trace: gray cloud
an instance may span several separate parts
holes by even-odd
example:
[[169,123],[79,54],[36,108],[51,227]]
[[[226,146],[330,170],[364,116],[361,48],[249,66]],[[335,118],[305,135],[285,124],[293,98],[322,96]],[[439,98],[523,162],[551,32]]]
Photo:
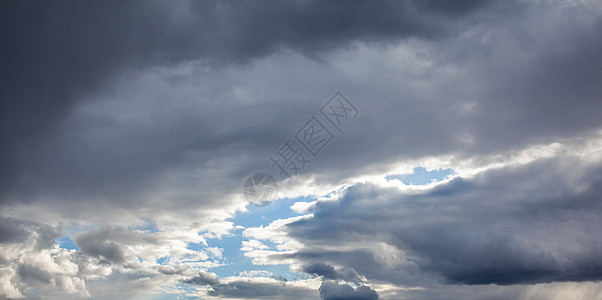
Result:
[[113,263],[122,264],[127,262],[127,257],[119,242],[132,241],[140,240],[140,237],[136,234],[123,228],[116,228],[104,227],[85,232],[75,237],[74,241],[84,254],[97,258],[108,263]]
[[[57,233],[50,234],[47,225],[21,221],[15,221],[18,225],[22,225],[25,235],[19,243],[3,243],[0,252],[0,293],[2,297],[16,298],[23,297],[30,298],[34,297],[32,289],[42,294],[43,298],[88,297],[92,296],[102,298],[117,295],[138,296],[156,291],[162,287],[183,282],[197,284],[201,284],[201,279],[212,284],[217,284],[216,275],[202,271],[207,266],[215,265],[221,254],[218,249],[191,250],[186,248],[189,242],[199,243],[203,239],[187,232],[148,232],[120,227],[100,227],[87,230],[72,237],[80,251],[63,249],[54,244]],[[165,258],[161,264],[156,261],[160,258]],[[50,238],[54,243],[47,243]]]
[[317,275],[329,279],[336,279],[337,275],[335,270],[333,266],[323,263],[314,263],[309,265],[304,268],[304,272]]
[[49,248],[54,244],[56,239],[61,235],[61,228],[48,225],[37,222],[19,220],[8,217],[0,216],[0,244],[15,243],[23,243],[34,231],[36,236],[35,246],[36,250]]
[[352,282],[357,284],[362,282],[362,281],[359,275],[355,270],[350,268],[337,270],[331,265],[320,262],[316,262],[308,265],[304,267],[303,271],[307,273],[315,275],[320,276],[325,279],[334,280],[344,280],[348,282]]
[[[457,178],[430,191],[415,195],[405,195],[393,189],[361,184],[350,188],[340,201],[319,203],[312,219],[298,221],[289,225],[289,234],[309,245],[293,255],[282,255],[306,261],[322,260],[353,268],[370,280],[381,280],[398,284],[424,284],[430,281],[414,275],[417,267],[449,283],[476,284],[529,284],[545,282],[600,280],[602,273],[602,265],[598,264],[600,234],[594,229],[599,221],[598,212],[601,208],[599,200],[602,179],[599,170],[600,164],[573,158],[539,160],[520,167],[509,167],[488,171],[472,179]],[[381,259],[381,243],[393,246],[399,259]],[[362,244],[345,251],[323,251],[326,245],[348,245],[358,241]],[[332,274],[326,268],[321,268],[323,274]]]
[[232,298],[255,299],[259,298],[264,299],[316,299],[316,294],[315,290],[298,287],[294,287],[289,285],[283,285],[281,282],[267,283],[256,282],[240,280],[227,283],[212,285],[213,290],[209,291],[208,295],[226,298]]
[[[147,4],[134,20],[128,16],[137,6],[110,2],[94,12],[112,11],[112,6],[124,5],[112,26],[134,22],[141,32],[114,29],[121,34],[114,37],[111,28],[97,28],[94,21],[75,31],[60,22],[44,30],[66,32],[60,37],[86,41],[81,32],[97,32],[94,42],[108,47],[90,47],[89,52],[70,50],[68,58],[112,69],[101,73],[93,65],[84,69],[112,80],[93,79],[99,87],[67,99],[96,99],[76,106],[63,105],[57,126],[35,124],[37,118],[17,117],[50,131],[23,142],[9,142],[6,187],[12,191],[2,198],[18,203],[43,201],[49,209],[66,207],[85,216],[88,212],[86,203],[110,216],[114,207],[123,207],[136,216],[140,207],[172,212],[183,207],[214,208],[230,205],[225,194],[238,189],[245,176],[261,169],[270,170],[268,157],[301,126],[336,89],[340,89],[362,112],[306,170],[319,182],[337,182],[346,176],[358,175],[401,159],[417,159],[424,156],[452,154],[466,156],[496,152],[585,133],[601,126],[598,117],[602,111],[595,99],[600,93],[596,79],[600,77],[594,58],[601,46],[594,38],[599,24],[597,12],[581,9],[563,10],[551,4],[541,6],[511,3],[465,1],[460,4],[434,1],[429,3],[406,1],[374,7],[367,2],[355,5],[302,3],[248,6],[244,9],[225,4],[194,4],[165,8],[162,3]],[[277,72],[269,54],[288,53],[286,49],[325,59],[321,63],[292,56]],[[182,75],[178,65],[197,59],[211,60],[242,62],[257,58],[251,63],[201,65]],[[352,61],[365,72],[346,73],[340,59]],[[386,55],[382,62],[362,61],[363,56],[375,60],[392,48],[401,47],[400,53]],[[312,80],[294,75],[304,70],[326,80]],[[316,19],[324,28],[319,30],[297,19]],[[170,202],[148,201],[155,195],[171,194]],[[549,34],[546,27],[562,28],[562,35]],[[143,73],[153,67],[164,67],[164,73]],[[235,90],[247,91],[243,101],[233,95]],[[99,55],[102,59],[88,60],[77,57]],[[227,24],[211,31],[217,21]],[[168,26],[154,28],[162,19]],[[68,44],[53,40],[54,47]],[[194,87],[200,92],[180,92]],[[47,91],[43,97],[28,97],[38,99],[54,95]],[[572,48],[561,47],[567,43],[578,45]],[[563,61],[576,61],[581,68]],[[342,18],[342,24],[327,21]],[[256,40],[254,31],[264,32]],[[31,24],[22,30],[36,30]],[[588,78],[577,82],[568,78]],[[327,75],[335,68],[336,76]],[[47,84],[58,89],[61,84]],[[264,16],[260,22],[254,15]]]
[[324,281],[320,287],[320,295],[321,299],[326,300],[375,300],[379,298],[378,294],[367,286],[360,286],[355,289],[347,284],[337,284],[336,282]]
[[[28,194],[19,183],[32,177],[52,178],[59,177],[61,182],[52,183],[66,185],[71,180],[87,179],[88,190],[93,190],[95,184],[101,187],[97,194],[119,185],[119,180],[112,180],[113,176],[130,177],[144,177],[174,162],[168,158],[175,149],[160,154],[161,161],[134,160],[134,164],[120,168],[106,168],[107,164],[92,165],[89,159],[119,166],[120,155],[114,152],[107,156],[92,149],[78,148],[78,152],[89,153],[90,157],[65,161],[63,170],[53,169],[54,174],[39,174],[37,164],[47,164],[49,159],[46,152],[30,150],[48,146],[48,137],[68,114],[76,103],[89,96],[102,91],[102,87],[130,71],[198,59],[221,65],[225,62],[244,62],[265,56],[285,48],[314,56],[321,52],[347,46],[354,41],[363,40],[379,42],[418,36],[431,37],[447,32],[448,25],[432,21],[439,20],[455,21],[459,17],[485,6],[484,2],[464,1],[454,6],[436,0],[423,5],[416,1],[388,2],[383,5],[376,5],[368,1],[359,2],[355,5],[339,2],[325,4],[312,1],[278,2],[250,2],[234,5],[229,2],[185,2],[170,6],[160,2],[129,2],[110,1],[100,4],[92,4],[60,2],[40,5],[29,2],[2,3],[3,34],[7,48],[2,57],[2,71],[0,78],[3,82],[0,133],[6,142],[0,154],[3,167],[0,177],[2,200],[28,198]],[[67,141],[62,140],[60,148],[45,149],[61,152]],[[147,150],[160,147],[154,142]],[[215,137],[204,136],[213,143]]]
[[285,298],[306,299],[316,299],[315,291],[304,287],[286,285],[287,279],[280,276],[272,276],[268,282],[264,280],[268,278],[259,278],[259,282],[252,278],[243,279],[225,282],[221,282],[215,274],[201,271],[196,276],[180,281],[183,283],[194,285],[208,286],[212,289],[208,290],[208,295],[222,298],[251,299],[261,298],[264,299],[281,299]]
[[218,284],[217,276],[215,274],[204,272],[200,272],[199,274],[191,278],[181,281],[184,283],[198,285],[214,285]]
[[0,217],[0,222],[5,232],[8,223],[10,239],[0,241],[0,283],[0,299],[11,299],[22,298],[35,299],[39,297],[31,293],[32,288],[51,294],[56,293],[67,295],[73,295],[88,296],[85,283],[81,277],[80,269],[83,265],[78,265],[76,255],[64,249],[53,248],[55,241],[61,234],[61,228],[35,222],[18,220],[10,218]]
[[[317,298],[317,293],[274,284],[222,283],[178,265],[141,267],[132,248],[144,248],[150,262],[169,251],[162,248],[176,240],[115,226],[88,230],[73,237],[81,251],[52,250],[62,224],[72,222],[127,225],[149,222],[162,227],[178,224],[192,230],[219,227],[222,233],[232,229],[223,223],[239,205],[230,195],[239,192],[243,178],[256,170],[272,171],[268,158],[338,89],[362,111],[310,165],[302,175],[324,185],[345,182],[348,178],[387,169],[391,164],[428,157],[454,157],[445,168],[462,159],[480,159],[537,144],[591,139],[602,126],[601,115],[602,12],[596,1],[432,1],[345,2],[281,1],[236,3],[223,1],[167,3],[159,2],[47,3],[17,2],[0,4],[0,30],[5,48],[0,56],[0,206],[0,245],[10,250],[0,252],[0,295],[27,295],[27,288],[51,285],[72,294],[87,293],[82,277],[101,278],[121,285],[92,282],[93,290],[118,295],[121,289],[143,290],[162,282],[210,283],[218,297]],[[424,194],[410,195],[368,184],[351,187],[341,202],[319,203],[314,218],[287,226],[288,234],[309,246],[295,253],[270,257],[299,260],[308,274],[362,284],[360,278],[389,284],[430,286],[429,292],[410,292],[411,296],[439,298],[452,290],[462,299],[462,285],[496,284],[503,285],[600,280],[598,223],[601,165],[565,157],[489,171],[471,179],[459,178]],[[18,262],[16,257],[43,259],[53,270]],[[324,291],[347,293],[351,287],[326,284]],[[498,294],[515,295],[519,289],[507,288]],[[450,284],[446,289],[436,285],[437,280]]]
[[20,227],[17,220],[10,218],[0,217],[0,242],[3,243],[18,242],[22,241],[25,236],[28,233]]

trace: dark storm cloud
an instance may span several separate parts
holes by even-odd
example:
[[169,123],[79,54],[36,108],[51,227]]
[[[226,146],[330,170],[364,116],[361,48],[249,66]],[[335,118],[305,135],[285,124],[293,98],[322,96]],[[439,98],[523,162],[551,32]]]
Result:
[[[471,25],[458,36],[430,43],[418,43],[407,59],[398,59],[404,53],[388,56],[383,63],[373,56],[364,66],[368,75],[358,77],[350,76],[343,92],[361,111],[361,115],[349,125],[321,155],[319,163],[311,166],[317,182],[335,182],[350,172],[358,176],[400,161],[449,154],[462,157],[511,151],[540,143],[544,144],[588,134],[601,128],[602,102],[602,86],[597,83],[602,81],[602,41],[597,34],[602,28],[602,19],[596,9],[576,3],[574,7],[563,7],[554,1],[521,5],[513,2],[506,3],[519,9],[478,14],[471,19]],[[382,66],[394,64],[404,71],[388,73],[390,69]],[[418,60],[432,65],[425,69],[415,66]]]
[[[4,195],[13,189],[15,181],[26,180],[32,175],[22,170],[34,159],[26,149],[44,147],[36,140],[53,130],[79,99],[92,95],[106,84],[128,71],[195,59],[205,59],[208,63],[243,62],[269,54],[282,48],[289,48],[309,55],[346,46],[357,40],[368,40],[378,42],[416,36],[436,36],[447,31],[446,26],[433,20],[449,21],[484,6],[483,2],[463,1],[453,6],[436,0],[424,5],[418,1],[388,2],[378,5],[369,1],[355,2],[353,6],[345,2],[320,3],[316,1],[282,2],[278,1],[233,3],[220,1],[180,3],[171,6],[164,2],[110,1],[99,3],[62,2],[42,3],[21,1],[2,3],[0,25],[4,48],[1,55],[0,88],[0,133],[3,143],[0,154],[0,192]],[[161,168],[162,164],[155,164],[154,168]]]
[[[512,39],[523,49],[516,53],[526,55],[527,59],[520,59],[522,66],[504,66],[502,61],[494,62],[490,65],[473,66],[477,72],[490,73],[493,67],[500,73],[480,77],[484,80],[478,83],[487,86],[484,94],[479,96],[479,116],[470,121],[470,126],[478,140],[485,141],[487,136],[496,136],[497,140],[477,144],[481,151],[492,151],[506,143],[512,145],[534,143],[547,139],[559,137],[568,138],[579,132],[596,129],[601,126],[599,117],[602,113],[602,103],[600,99],[602,88],[598,83],[602,78],[602,39],[594,38],[595,32],[602,30],[602,19],[585,17],[583,23],[578,23],[576,14],[574,18],[561,18],[551,25],[557,32],[557,40],[548,43],[546,52],[541,49],[537,59],[529,58],[530,52],[544,46],[546,42],[538,41],[539,37],[525,33],[513,33]],[[582,29],[576,31],[571,31],[569,23]],[[534,23],[538,20],[523,20],[522,24]],[[484,123],[488,126],[476,126]],[[579,44],[577,47],[566,46]],[[513,30],[511,25],[507,30]]]
[[[439,276],[447,283],[476,284],[529,284],[545,282],[601,280],[602,266],[598,258],[602,253],[598,246],[602,240],[598,227],[602,206],[599,200],[602,193],[602,177],[599,164],[571,158],[560,159],[544,159],[519,167],[509,167],[488,171],[472,179],[456,179],[431,191],[416,195],[405,195],[395,190],[368,185],[358,185],[350,188],[340,202],[326,202],[318,204],[313,218],[288,225],[290,234],[311,246],[292,255],[303,261],[320,260],[354,268],[369,280],[380,280],[400,284],[413,283],[413,266]],[[396,263],[386,263],[376,257],[378,252],[354,250],[332,252],[321,250],[324,245],[338,245],[361,240],[363,245],[385,243],[405,253],[405,259]]]
[[[339,169],[355,170],[358,176],[374,168],[364,162],[378,162],[383,169],[390,163],[444,154],[453,154],[462,157],[511,151],[539,143],[546,144],[559,140],[587,134],[602,127],[602,102],[600,98],[602,94],[602,50],[602,40],[594,36],[602,29],[602,20],[595,20],[590,24],[565,27],[565,32],[546,41],[541,35],[523,33],[517,28],[529,28],[532,21],[521,20],[519,15],[509,17],[516,20],[513,26],[503,23],[499,23],[500,33],[493,30],[497,23],[486,24],[492,32],[469,35],[433,49],[426,54],[442,70],[455,67],[462,75],[436,79],[438,71],[428,72],[430,79],[422,82],[420,71],[416,77],[429,88],[416,90],[409,82],[414,77],[400,78],[400,82],[386,81],[382,84],[359,80],[344,92],[361,111],[361,115],[349,125],[336,141],[321,153],[319,163],[311,166],[318,182],[334,182],[341,177]],[[488,34],[503,34],[503,42],[484,42]],[[515,49],[500,51],[509,43],[518,43]],[[541,20],[542,24],[555,23],[551,20]],[[564,21],[571,23],[578,15]],[[402,88],[390,88],[397,84]],[[461,56],[472,54],[470,58]]]
[[[311,112],[309,102],[318,105],[331,94],[320,94],[319,101],[299,93],[295,102],[274,87],[281,103],[252,104],[264,95],[252,96],[247,105],[227,101],[229,82],[209,82],[213,102],[197,104],[208,108],[196,116],[185,109],[152,122],[139,124],[119,123],[106,111],[106,119],[89,117],[67,118],[77,98],[111,98],[106,88],[129,70],[141,70],[200,58],[208,64],[207,78],[230,62],[243,63],[287,48],[314,57],[345,48],[357,41],[371,45],[391,43],[414,36],[429,41],[427,49],[417,49],[414,59],[432,66],[414,71],[414,61],[395,61],[396,56],[386,57],[393,63],[374,61],[394,68],[374,69],[388,76],[361,76],[342,85],[344,92],[363,112],[310,168],[320,182],[335,182],[345,175],[359,175],[378,164],[439,154],[469,155],[515,149],[529,144],[573,136],[599,127],[602,106],[598,100],[602,46],[596,36],[601,23],[596,14],[583,8],[559,11],[553,4],[544,5],[474,1],[454,2],[441,1],[391,2],[379,7],[369,2],[319,4],[310,2],[231,5],[223,2],[187,3],[171,6],[156,1],[140,8],[135,3],[107,2],[88,5],[77,3],[64,10],[61,2],[38,10],[28,9],[28,3],[4,4],[13,16],[1,19],[11,48],[3,56],[9,63],[1,72],[6,79],[2,91],[2,134],[7,147],[1,147],[0,193],[4,190],[3,199],[58,199],[111,204],[131,208],[140,206],[140,191],[158,186],[156,174],[198,163],[202,168],[216,160],[231,158],[222,178],[205,179],[205,195],[188,198],[217,199],[211,191],[234,190],[228,179],[238,182],[267,159],[255,155],[287,139]],[[117,97],[122,103],[109,108],[118,113],[133,102],[126,93]],[[141,116],[165,103],[136,103]],[[165,206],[182,207],[179,201],[169,201]],[[408,72],[389,76],[392,69]],[[558,28],[553,35],[541,28]],[[28,18],[15,18],[20,10]],[[174,107],[181,105],[166,95]],[[236,113],[236,107],[249,114]]]
[[[249,2],[98,2],[0,2],[0,30],[3,40],[0,64],[0,204],[30,203],[33,213],[20,216],[59,223],[52,213],[86,222],[110,222],[121,214],[144,212],[153,222],[161,218],[193,223],[185,212],[224,207],[225,191],[238,191],[240,181],[268,158],[263,155],[286,140],[335,90],[341,90],[362,112],[306,172],[320,183],[338,182],[343,177],[378,172],[393,162],[450,154],[465,157],[487,155],[589,134],[601,127],[602,19],[592,3],[547,2],[419,0],[377,3],[370,1],[344,2],[291,1]],[[362,279],[405,285],[421,285],[438,279],[455,284],[504,284],[599,280],[602,276],[600,222],[601,166],[571,159],[549,159],[519,167],[501,168],[470,179],[458,179],[423,194],[413,195],[369,185],[354,185],[340,202],[318,204],[314,219],[288,225],[290,235],[309,246],[295,253],[271,257],[297,259],[310,275],[362,284]],[[105,287],[119,282],[127,290],[133,282],[154,285],[173,275],[173,282],[212,286],[211,295],[228,298],[317,299],[318,292],[278,282],[218,281],[213,276],[172,265],[142,270],[133,248],[163,244],[160,237],[115,227],[101,227],[73,236],[81,251],[48,254],[60,232],[59,228],[1,216],[0,221],[1,246],[0,265],[10,265],[1,285],[0,297],[14,285],[26,295],[25,282],[59,282],[67,273],[78,290],[85,291],[83,277],[106,278],[108,270],[125,268],[126,273],[115,272],[101,286],[121,293],[121,288]],[[322,299],[377,299],[376,291],[327,282],[319,289]],[[178,101],[180,85],[189,76],[195,90],[203,90],[199,102]],[[201,60],[197,68],[186,74],[188,62]]]

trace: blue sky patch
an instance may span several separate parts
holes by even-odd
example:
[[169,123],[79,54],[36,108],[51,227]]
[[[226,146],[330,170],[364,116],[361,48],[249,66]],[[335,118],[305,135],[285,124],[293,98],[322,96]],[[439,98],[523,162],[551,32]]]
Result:
[[407,174],[388,175],[385,177],[387,181],[394,180],[399,180],[407,185],[425,185],[434,182],[440,181],[446,179],[448,176],[456,174],[455,171],[449,168],[445,169],[428,170],[423,167],[417,167],[413,169],[413,173]]
[[79,251],[80,250],[71,239],[69,236],[65,235],[63,235],[63,236],[57,239],[56,238],[56,242],[59,246],[60,247],[65,249],[72,250],[74,249]]
[[[277,276],[281,276],[289,280],[300,277],[302,275],[295,272],[291,272],[288,265],[253,265],[251,258],[244,256],[244,252],[240,250],[243,241],[249,240],[242,236],[242,232],[238,231],[233,236],[225,236],[220,239],[208,239],[207,242],[210,247],[218,247],[223,249],[223,255],[229,265],[213,268],[209,271],[215,272],[220,277],[235,276],[248,271],[258,271],[263,270],[268,271]],[[316,200],[311,197],[298,197],[281,199],[263,207],[249,206],[247,212],[239,213],[234,217],[229,220],[246,228],[253,227],[267,226],[274,220],[293,217],[299,214],[291,210],[290,206],[297,202],[306,202]],[[275,250],[275,244],[269,241],[260,241],[272,250]]]

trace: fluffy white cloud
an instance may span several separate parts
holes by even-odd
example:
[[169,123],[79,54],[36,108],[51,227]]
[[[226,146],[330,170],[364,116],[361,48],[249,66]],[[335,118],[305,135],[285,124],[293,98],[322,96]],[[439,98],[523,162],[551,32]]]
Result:
[[85,273],[78,262],[78,255],[75,251],[63,249],[53,244],[54,239],[58,237],[57,229],[46,225],[30,222],[25,222],[1,217],[3,223],[9,222],[20,231],[19,242],[12,242],[0,244],[0,272],[2,279],[0,286],[0,295],[10,298],[23,298],[28,297],[28,288],[35,287],[53,293],[60,291],[70,295],[89,296],[83,277]]

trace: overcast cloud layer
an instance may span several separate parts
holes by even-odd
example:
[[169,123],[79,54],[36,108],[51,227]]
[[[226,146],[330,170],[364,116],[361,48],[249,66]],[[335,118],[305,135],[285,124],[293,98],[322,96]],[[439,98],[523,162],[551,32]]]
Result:
[[[0,67],[0,298],[13,299],[331,299],[602,299],[602,235],[602,98],[602,4],[596,0],[544,1],[246,1],[162,2],[158,1],[48,2],[0,2],[0,30],[3,42]],[[272,164],[271,158],[312,116],[324,124],[334,138],[317,156],[304,152],[309,161],[297,176],[287,179]],[[241,191],[245,178],[255,172],[269,172],[279,184],[278,200],[262,209],[249,206]],[[318,110],[339,91],[358,111],[338,128],[328,122]],[[425,184],[408,183],[420,175]]]

